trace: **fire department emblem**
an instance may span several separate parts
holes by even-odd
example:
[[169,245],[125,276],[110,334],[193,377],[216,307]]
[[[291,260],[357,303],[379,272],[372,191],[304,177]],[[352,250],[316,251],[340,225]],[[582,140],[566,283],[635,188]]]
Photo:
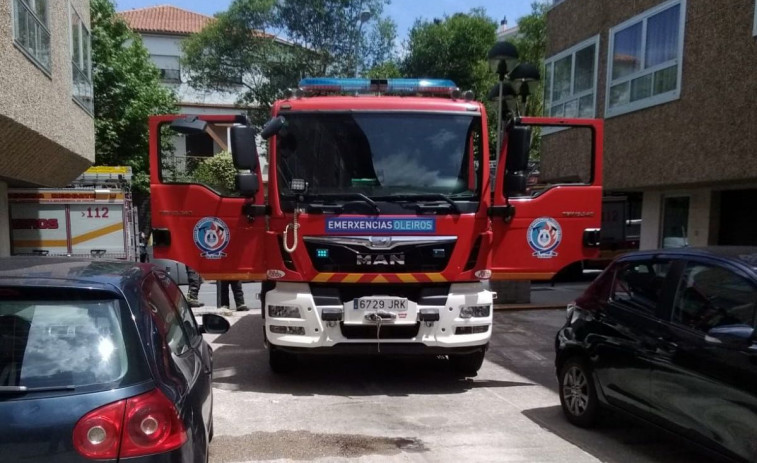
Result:
[[230,234],[227,225],[220,218],[214,217],[206,217],[199,220],[194,228],[193,235],[194,244],[202,251],[201,256],[208,259],[219,259],[227,256],[222,251],[228,246],[230,239]]
[[534,220],[530,225],[527,231],[527,242],[534,251],[533,256],[541,259],[554,257],[558,255],[555,251],[562,239],[562,232],[559,223],[554,219],[550,217],[541,217]]

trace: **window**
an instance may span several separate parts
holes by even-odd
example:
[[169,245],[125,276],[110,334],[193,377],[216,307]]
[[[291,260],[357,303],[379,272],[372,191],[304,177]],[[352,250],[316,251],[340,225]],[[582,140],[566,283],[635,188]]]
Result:
[[680,95],[684,24],[686,4],[686,0],[674,0],[665,3],[615,27],[610,30],[606,108],[606,117],[617,115],[645,108],[677,99]]
[[48,27],[48,9],[47,0],[14,0],[14,41],[35,63],[48,73],[51,69],[50,42],[50,33]]
[[705,332],[715,327],[739,325],[750,327],[754,326],[755,314],[755,303],[757,299],[757,290],[745,279],[725,268],[709,266],[695,263],[688,263],[678,288],[671,321]]
[[162,285],[155,276],[152,274],[147,277],[143,283],[143,290],[146,304],[154,315],[158,328],[165,339],[172,353],[178,356],[184,354],[189,348],[189,342],[187,336],[182,328],[183,323],[175,308],[162,288]]
[[93,113],[93,90],[91,70],[91,38],[89,30],[86,27],[77,12],[71,6],[70,11],[71,39],[72,77],[73,87],[73,98],[87,110]]
[[688,236],[687,231],[688,227],[689,207],[689,197],[684,196],[680,197],[665,197],[663,200],[663,211],[661,241],[661,247],[666,248],[678,248],[688,246]]
[[597,74],[597,66],[599,35],[581,43],[546,60],[545,67],[545,106],[548,115],[558,117],[572,117],[591,118],[595,116],[595,101]]
[[612,300],[625,306],[651,315],[655,313],[662,292],[664,281],[670,267],[670,262],[651,261],[631,262],[621,264],[618,268],[612,290]]
[[158,278],[169,299],[178,310],[180,316],[184,327],[189,337],[193,342],[199,338],[199,330],[193,315],[185,298],[180,289],[168,275],[164,273],[159,273]]
[[156,67],[159,69],[162,81],[166,83],[181,83],[180,59],[179,56],[161,55],[151,55],[152,60]]

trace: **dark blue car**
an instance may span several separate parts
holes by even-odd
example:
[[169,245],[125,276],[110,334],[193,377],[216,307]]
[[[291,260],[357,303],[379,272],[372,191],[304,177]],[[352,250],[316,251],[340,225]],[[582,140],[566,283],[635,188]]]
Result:
[[757,263],[757,248],[743,247],[706,248],[634,252],[616,259],[568,309],[567,321],[556,337],[556,364],[562,408],[568,420],[579,426],[593,425],[601,408],[609,408],[638,417],[682,436],[701,446],[738,461],[757,462]]
[[122,262],[31,257],[0,259],[0,460],[4,462],[28,461],[65,463],[90,461],[169,462],[206,462],[212,433],[212,359],[210,346],[203,340],[202,332],[224,333],[229,327],[228,321],[216,315],[203,315],[203,326],[198,326],[179,288],[166,273],[151,265]]

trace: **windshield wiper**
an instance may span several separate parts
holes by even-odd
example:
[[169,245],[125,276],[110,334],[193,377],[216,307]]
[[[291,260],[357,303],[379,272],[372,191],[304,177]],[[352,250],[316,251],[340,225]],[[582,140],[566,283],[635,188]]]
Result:
[[[374,200],[362,193],[331,193],[327,194],[309,194],[304,198],[308,201],[322,199],[330,200],[347,199],[353,199],[351,202],[356,203],[366,204],[371,207],[376,214],[380,214],[381,210]],[[313,204],[308,204],[308,212],[317,213],[323,213],[326,211],[331,211],[338,214],[342,212],[349,203],[339,204],[311,203]]]
[[[421,193],[419,194],[404,194],[383,196],[376,199],[391,201],[393,200],[398,201],[427,201],[431,200],[442,201],[448,204],[453,211],[457,214],[461,214],[459,207],[449,196],[441,193]],[[419,213],[427,211],[437,211],[438,207],[416,204],[415,207]]]
[[30,387],[19,385],[21,386],[0,386],[0,395],[7,395],[22,394],[40,392],[72,391],[76,389],[76,387],[72,385],[60,386],[36,387]]

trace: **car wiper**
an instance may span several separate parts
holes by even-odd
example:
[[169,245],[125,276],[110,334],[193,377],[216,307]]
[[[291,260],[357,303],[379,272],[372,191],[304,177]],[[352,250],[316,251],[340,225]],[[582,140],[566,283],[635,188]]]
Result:
[[0,386],[0,395],[10,395],[31,393],[40,392],[72,391],[76,389],[76,387],[72,385],[60,386],[36,387],[29,387],[20,385],[18,386]]
[[[442,201],[448,204],[455,213],[459,215],[461,212],[458,205],[447,195],[440,193],[422,193],[420,194],[404,194],[383,196],[376,199],[392,201],[392,200],[399,201],[427,201],[431,200]],[[436,210],[439,208],[418,204],[414,207],[420,212],[431,210]]]
[[[381,210],[374,200],[362,193],[326,193],[322,194],[309,194],[304,197],[308,201],[323,199],[326,200],[353,199],[351,202],[364,203],[371,207],[376,214],[380,214]],[[333,211],[333,213],[341,213],[349,203],[343,204],[334,204],[312,203],[308,205],[307,212],[316,213],[323,213],[329,211]]]

